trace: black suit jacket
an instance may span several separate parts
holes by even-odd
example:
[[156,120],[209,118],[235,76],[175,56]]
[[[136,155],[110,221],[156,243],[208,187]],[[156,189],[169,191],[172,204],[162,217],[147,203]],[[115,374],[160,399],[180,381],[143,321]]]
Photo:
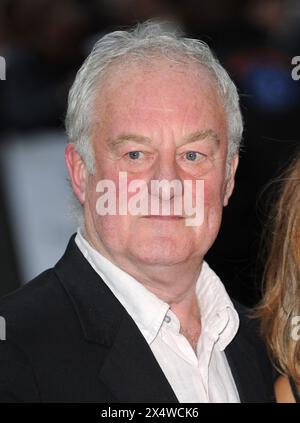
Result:
[[[176,403],[178,400],[143,336],[133,320],[99,276],[88,263],[76,245],[73,235],[65,253],[55,267],[46,271],[20,289],[0,299],[0,315],[6,319],[6,340],[0,341],[0,402],[143,402]],[[273,390],[272,372],[263,346],[257,335],[255,323],[247,318],[243,308],[236,304],[241,320],[239,332],[225,351],[242,402],[272,402]]]

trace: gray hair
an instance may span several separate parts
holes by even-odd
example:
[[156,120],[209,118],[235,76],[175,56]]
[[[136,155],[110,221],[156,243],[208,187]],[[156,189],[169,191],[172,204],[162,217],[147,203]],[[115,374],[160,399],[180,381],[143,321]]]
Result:
[[157,56],[174,60],[174,56],[180,59],[186,58],[190,61],[206,67],[214,78],[224,104],[227,120],[228,134],[228,149],[227,164],[231,161],[232,156],[239,152],[243,129],[243,122],[239,104],[239,97],[235,85],[224,68],[223,68],[210,49],[204,42],[194,39],[184,37],[181,31],[168,23],[150,20],[137,25],[129,30],[111,32],[99,39],[94,46],[90,54],[83,63],[69,92],[68,105],[66,120],[66,130],[70,141],[75,143],[78,152],[84,161],[90,174],[94,172],[94,157],[91,140],[93,108],[96,97],[99,93],[99,84],[104,78],[109,66],[120,59],[136,58],[140,60],[151,59],[153,53]]

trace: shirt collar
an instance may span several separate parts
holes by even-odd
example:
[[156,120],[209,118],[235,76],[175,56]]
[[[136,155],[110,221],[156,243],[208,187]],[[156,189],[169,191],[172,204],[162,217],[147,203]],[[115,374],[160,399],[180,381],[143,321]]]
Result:
[[[168,304],[160,299],[143,285],[130,275],[121,269],[93,248],[84,238],[80,229],[78,229],[75,239],[76,244],[90,264],[101,277],[135,322],[145,338],[148,344],[151,344],[156,337],[170,308]],[[196,293],[201,314],[201,330],[214,341],[220,350],[224,350],[232,340],[236,334],[239,326],[239,317],[221,281],[218,277],[204,260],[196,285]]]
[[93,248],[86,240],[83,236],[81,229],[78,229],[75,239],[76,244],[92,267],[101,277],[132,318],[144,336],[148,344],[151,344],[157,335],[163,322],[165,316],[170,307],[169,305],[160,299],[130,275],[121,269]]
[[223,284],[220,279],[210,267],[207,262],[203,261],[202,268],[196,286],[196,293],[201,315],[201,326],[203,331],[211,338],[215,341],[219,350],[224,350],[234,338],[239,328],[239,316]]

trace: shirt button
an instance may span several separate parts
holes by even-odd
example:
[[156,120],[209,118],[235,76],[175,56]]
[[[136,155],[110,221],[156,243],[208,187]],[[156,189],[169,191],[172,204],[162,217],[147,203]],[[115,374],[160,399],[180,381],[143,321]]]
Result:
[[164,321],[167,323],[169,323],[171,321],[171,317],[167,315],[164,317]]

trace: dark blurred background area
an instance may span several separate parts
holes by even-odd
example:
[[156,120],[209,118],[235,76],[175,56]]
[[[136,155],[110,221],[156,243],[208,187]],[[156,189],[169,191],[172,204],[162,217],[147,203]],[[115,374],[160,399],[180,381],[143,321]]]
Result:
[[216,242],[207,256],[207,261],[221,278],[231,296],[250,307],[259,300],[262,275],[265,258],[261,244],[263,234],[268,223],[269,205],[269,193],[274,187],[273,181],[287,165],[299,147],[298,127],[300,112],[300,82],[292,79],[292,58],[300,54],[300,2],[296,0],[183,0],[0,0],[0,55],[6,59],[6,80],[0,81],[0,251],[1,261],[0,296],[10,292],[55,263],[63,252],[70,235],[76,231],[76,222],[70,210],[70,196],[63,156],[66,140],[63,124],[68,91],[78,69],[97,39],[108,31],[156,17],[172,20],[182,26],[188,36],[201,39],[209,44],[238,86],[245,125],[245,130],[235,190],[229,205],[225,210],[221,231]]

